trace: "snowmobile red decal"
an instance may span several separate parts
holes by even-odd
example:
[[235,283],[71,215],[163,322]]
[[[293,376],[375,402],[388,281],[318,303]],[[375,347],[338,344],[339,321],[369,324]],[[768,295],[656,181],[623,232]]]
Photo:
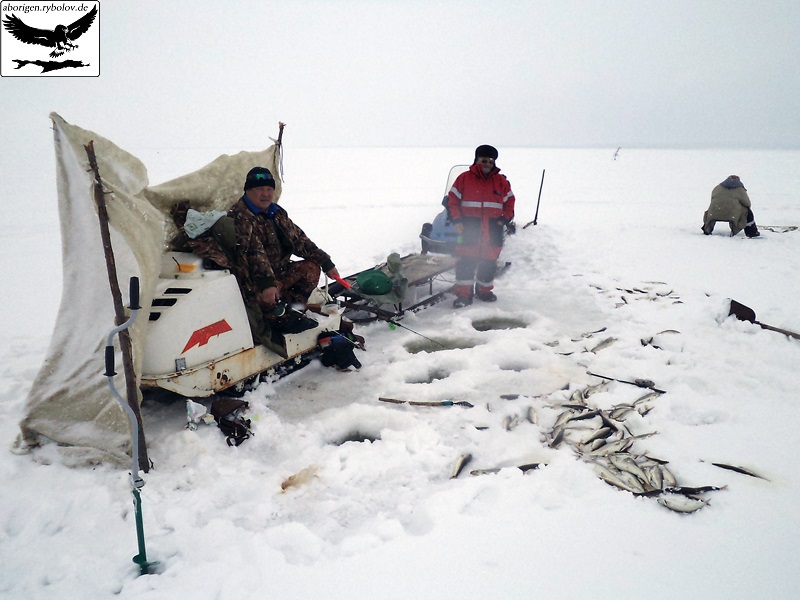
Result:
[[182,354],[188,350],[196,346],[202,346],[208,343],[210,338],[232,330],[232,329],[225,319],[221,320],[197,330],[193,333],[181,353]]

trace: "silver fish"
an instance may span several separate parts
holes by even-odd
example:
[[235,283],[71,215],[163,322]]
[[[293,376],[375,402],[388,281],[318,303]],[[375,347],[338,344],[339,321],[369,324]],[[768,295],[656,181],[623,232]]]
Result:
[[603,439],[607,438],[615,432],[615,430],[609,427],[603,427],[596,430],[581,443],[585,444],[589,444],[593,441],[599,439]]
[[570,417],[569,421],[578,421],[589,420],[601,415],[601,411],[597,410],[592,410],[584,412],[579,412],[574,414]]
[[618,405],[609,412],[609,417],[614,420],[619,421],[624,421],[627,415],[635,410],[632,405]]
[[657,466],[661,472],[663,483],[665,487],[677,487],[677,479],[665,465],[661,464]]
[[560,445],[564,438],[564,427],[560,427],[556,430],[555,428],[553,431],[553,436],[549,444],[550,448],[555,448]]
[[502,468],[498,467],[496,468],[476,469],[469,471],[470,475],[475,476],[489,474],[495,474],[500,472]]
[[631,486],[629,483],[619,476],[619,472],[616,472],[600,464],[595,462],[592,467],[596,474],[605,482],[620,489],[634,493],[641,493],[641,486]]
[[572,394],[570,398],[571,402],[579,404],[585,404],[585,398],[584,393],[581,389],[577,389]]
[[688,496],[694,497],[698,495],[712,491],[718,491],[727,489],[727,486],[717,486],[709,485],[707,486],[692,487],[684,486],[666,488],[664,491],[675,494],[682,494]]
[[526,419],[531,423],[535,425],[538,424],[538,414],[533,406],[529,406],[526,412]]
[[595,334],[600,333],[606,330],[607,329],[606,327],[602,327],[601,329],[594,331],[581,334],[582,338],[588,338],[594,335]]
[[617,339],[613,337],[609,337],[604,340],[589,350],[590,352],[594,353],[598,351],[606,348],[613,344]]
[[631,405],[635,407],[641,404],[657,398],[662,395],[662,392],[652,391],[642,396],[633,402]]
[[650,483],[648,476],[645,472],[630,455],[609,455],[608,459],[619,470],[628,472],[649,485]]
[[631,493],[640,494],[644,494],[646,491],[641,481],[635,476],[629,472],[617,469],[616,472],[618,478],[625,482],[633,492]]
[[617,453],[626,451],[633,443],[633,439],[629,438],[623,438],[604,445],[596,450],[591,451],[590,454],[594,456],[605,456],[612,453]]
[[749,470],[742,467],[735,466],[722,463],[718,463],[712,462],[711,464],[718,467],[736,472],[742,474],[757,478],[763,479],[768,481],[768,479]]
[[611,382],[610,380],[606,380],[597,384],[587,387],[584,391],[584,397],[588,399],[593,395],[605,389]]
[[577,443],[582,443],[583,438],[595,432],[595,428],[585,425],[572,425],[568,424],[563,427],[564,431],[565,440],[574,446]]
[[654,489],[664,489],[663,475],[661,470],[656,462],[656,464],[648,465],[642,467],[646,474],[649,482]]
[[589,450],[590,454],[594,452],[594,451],[607,444],[608,443],[606,439],[599,438],[591,442],[589,446]]
[[469,453],[464,453],[458,457],[454,466],[450,479],[453,479],[457,477],[468,463],[472,460],[472,455]]
[[657,502],[663,506],[671,510],[682,513],[692,513],[702,508],[707,505],[709,501],[706,499],[700,499],[690,498],[686,496],[678,495],[666,495],[658,498]]
[[629,436],[631,440],[637,440],[646,439],[655,435],[659,432],[655,431],[651,431],[653,432],[648,432],[643,434],[633,435]]
[[553,426],[553,429],[555,429],[562,426],[569,421],[577,414],[574,410],[569,409],[564,411],[557,417],[556,421]]
[[603,427],[609,427],[615,431],[619,431],[619,428],[616,422],[612,419],[610,417],[605,411],[600,410],[599,415],[601,419]]
[[558,405],[562,408],[572,410],[578,412],[590,410],[589,406],[587,404],[573,403],[566,403]]
[[647,455],[643,455],[643,456],[648,462],[658,464],[664,465],[669,463],[669,461],[661,459]]
[[[479,469],[471,470],[469,474],[474,476],[488,474],[494,474],[500,472],[504,468],[509,468],[507,467],[494,467],[496,468]],[[525,473],[529,471],[537,469],[545,463],[526,463],[528,464],[517,465],[514,467]]]

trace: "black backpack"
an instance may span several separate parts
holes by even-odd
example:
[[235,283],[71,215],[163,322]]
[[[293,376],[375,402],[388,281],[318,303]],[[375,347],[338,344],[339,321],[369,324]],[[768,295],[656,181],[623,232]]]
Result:
[[210,411],[217,423],[219,428],[226,437],[226,441],[229,446],[237,446],[254,434],[251,428],[251,420],[243,418],[242,413],[249,407],[248,403],[240,399],[224,397],[218,397],[212,403]]

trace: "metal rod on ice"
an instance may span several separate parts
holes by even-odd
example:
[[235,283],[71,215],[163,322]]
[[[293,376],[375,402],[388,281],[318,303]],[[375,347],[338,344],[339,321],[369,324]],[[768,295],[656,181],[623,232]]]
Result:
[[136,415],[129,403],[124,400],[118,392],[113,380],[115,374],[115,349],[113,343],[114,337],[126,330],[134,323],[139,311],[139,281],[137,277],[132,277],[130,281],[130,316],[125,322],[111,330],[107,338],[107,344],[105,350],[105,362],[106,370],[104,374],[107,378],[110,390],[117,401],[126,413],[129,419],[131,428],[132,456],[131,476],[132,492],[134,498],[135,518],[137,533],[138,554],[131,559],[138,565],[142,575],[150,573],[152,567],[159,563],[147,561],[141,504],[141,496],[139,491],[145,484],[139,473],[139,423]]

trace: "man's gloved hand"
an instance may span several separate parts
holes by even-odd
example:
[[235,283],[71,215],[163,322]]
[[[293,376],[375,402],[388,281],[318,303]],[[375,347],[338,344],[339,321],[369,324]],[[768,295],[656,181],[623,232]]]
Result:
[[258,294],[257,299],[258,303],[264,308],[271,309],[277,305],[279,298],[279,292],[278,288],[273,286],[274,287],[269,287],[263,290]]
[[516,226],[515,222],[512,221],[505,224],[505,228],[508,235],[514,235],[516,232]]

